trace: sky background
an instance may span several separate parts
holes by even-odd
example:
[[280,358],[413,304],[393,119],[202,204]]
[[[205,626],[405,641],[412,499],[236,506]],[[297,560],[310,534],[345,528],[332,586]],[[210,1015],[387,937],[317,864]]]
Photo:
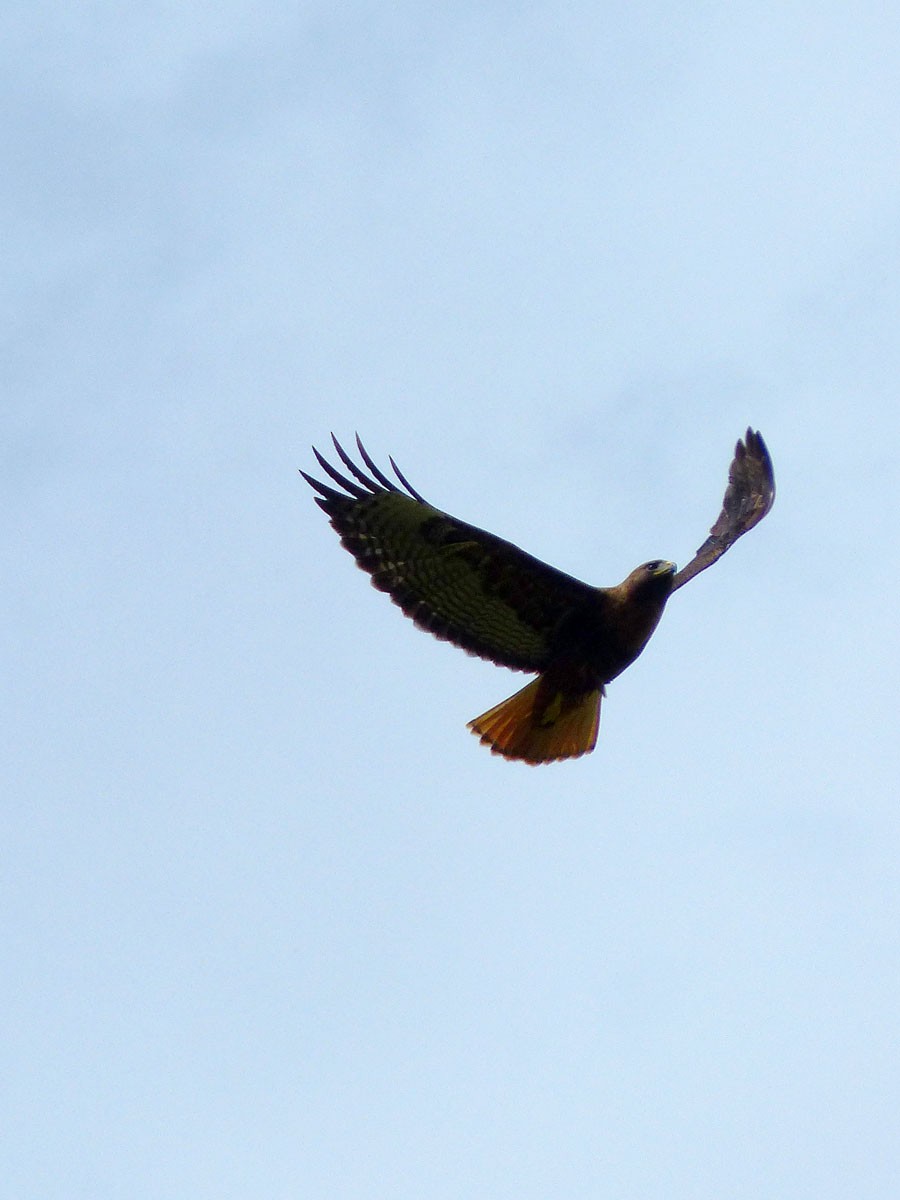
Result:
[[[900,740],[897,721],[900,312],[900,16],[888,4],[303,4],[226,2],[70,6],[8,3],[0,17],[2,280],[2,824],[0,828],[0,1195],[16,1200],[589,1199],[894,1200],[900,1173]],[[464,725],[525,681],[418,633],[353,567],[298,474],[333,430],[349,444],[358,429],[377,462],[391,454],[430,501],[596,584],[611,584],[651,556],[687,561],[717,515],[734,441],[750,423],[766,435],[780,489],[771,517],[673,601],[643,658],[609,689],[594,755],[536,770],[488,755]]]

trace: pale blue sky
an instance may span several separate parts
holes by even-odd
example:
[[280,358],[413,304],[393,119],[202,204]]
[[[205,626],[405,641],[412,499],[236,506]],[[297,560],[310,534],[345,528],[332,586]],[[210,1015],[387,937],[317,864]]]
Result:
[[[151,6],[8,4],[0,21],[3,260],[3,753],[0,1194],[19,1200],[236,1200],[246,1198],[566,1200],[894,1200],[900,1172],[900,742],[897,725],[897,526],[900,348],[900,17],[886,4],[343,5],[188,4]],[[418,633],[352,566],[297,473],[333,430],[349,443],[358,428],[377,461],[392,455],[428,499],[599,585],[653,556],[687,561],[717,513],[733,443],[749,423],[763,430],[775,458],[779,500],[766,522],[675,598],[645,656],[608,690],[597,752],[581,761],[536,770],[491,758],[464,723],[525,682]]]

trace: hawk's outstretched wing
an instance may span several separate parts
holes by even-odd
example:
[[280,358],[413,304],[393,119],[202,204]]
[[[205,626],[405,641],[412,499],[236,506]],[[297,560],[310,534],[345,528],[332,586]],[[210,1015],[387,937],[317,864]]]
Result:
[[771,509],[775,496],[775,485],[771,458],[761,435],[748,428],[745,438],[737,442],[721,511],[707,538],[692,560],[675,575],[672,590],[679,588],[722,556],[738,538],[756,525]]
[[391,465],[405,493],[376,466],[357,437],[358,450],[373,479],[357,466],[333,436],[335,450],[353,479],[345,477],[314,450],[321,467],[343,491],[339,491],[301,472],[309,484],[321,494],[315,498],[359,566],[371,575],[374,587],[386,592],[417,625],[473,654],[510,668],[538,672],[547,666],[552,634],[562,620],[594,597],[597,590],[533,557],[507,541],[461,521],[429,505],[406,480],[391,458]]

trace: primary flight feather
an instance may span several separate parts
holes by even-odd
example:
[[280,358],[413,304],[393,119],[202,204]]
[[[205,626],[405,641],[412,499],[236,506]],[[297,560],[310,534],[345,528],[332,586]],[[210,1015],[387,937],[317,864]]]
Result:
[[539,673],[518,693],[470,722],[469,726],[494,753],[535,764],[579,756],[594,749],[604,688],[640,655],[656,626],[671,593],[714,562],[769,512],[775,497],[772,462],[760,433],[750,430],[737,442],[721,511],[705,542],[681,572],[670,562],[658,559],[639,566],[618,586],[597,589],[542,562],[505,540],[461,521],[428,504],[390,460],[397,484],[377,467],[357,437],[358,451],[369,474],[357,465],[332,435],[336,452],[350,477],[344,475],[313,448],[320,467],[341,491],[302,472],[343,543],[379,590],[385,591],[418,626],[474,654],[511,669]]

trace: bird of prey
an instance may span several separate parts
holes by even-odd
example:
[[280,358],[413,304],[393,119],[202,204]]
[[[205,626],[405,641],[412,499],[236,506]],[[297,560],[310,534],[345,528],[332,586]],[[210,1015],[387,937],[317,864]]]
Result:
[[476,655],[511,669],[539,673],[521,691],[469,722],[469,727],[495,754],[536,765],[581,756],[595,748],[604,687],[640,656],[673,592],[713,563],[770,511],[776,494],[771,459],[761,435],[751,429],[737,442],[721,511],[706,540],[689,563],[678,572],[673,562],[659,559],[643,563],[616,586],[595,588],[538,560],[511,543],[457,519],[429,504],[409,483],[391,458],[397,484],[376,466],[357,435],[358,450],[369,475],[356,464],[332,434],[335,449],[350,477],[343,475],[313,447],[318,463],[340,491],[301,471],[342,542],[377,589],[385,592],[419,627]]

